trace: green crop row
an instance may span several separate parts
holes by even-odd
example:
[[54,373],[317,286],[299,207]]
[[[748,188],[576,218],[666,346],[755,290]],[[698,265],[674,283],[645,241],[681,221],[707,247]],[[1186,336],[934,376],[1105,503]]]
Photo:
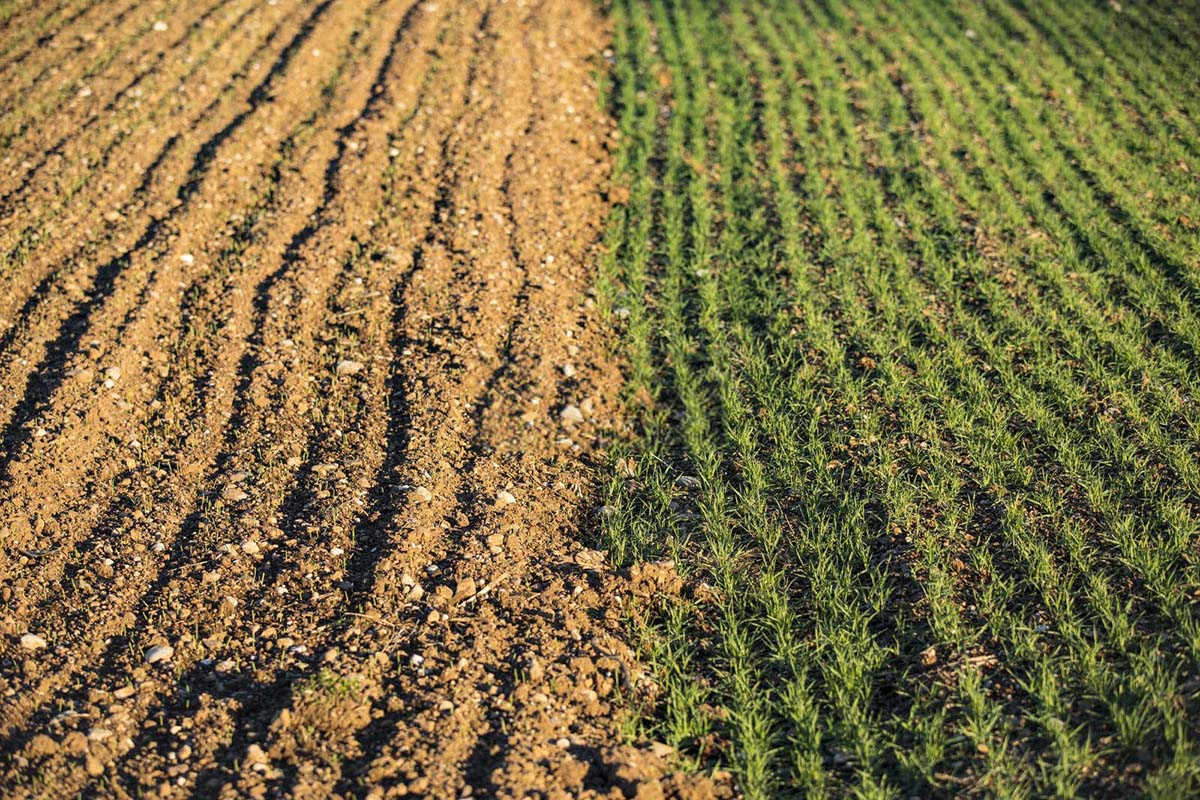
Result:
[[606,97],[621,125],[617,175],[629,191],[610,223],[601,287],[621,329],[638,437],[618,447],[606,493],[605,536],[619,563],[669,557],[687,580],[682,595],[665,599],[639,631],[662,690],[641,724],[699,768],[728,767],[747,796],[1089,796],[1127,793],[1185,797],[1200,791],[1200,463],[1200,91],[1200,14],[1194,4],[946,3],[619,0],[614,5],[614,63]]

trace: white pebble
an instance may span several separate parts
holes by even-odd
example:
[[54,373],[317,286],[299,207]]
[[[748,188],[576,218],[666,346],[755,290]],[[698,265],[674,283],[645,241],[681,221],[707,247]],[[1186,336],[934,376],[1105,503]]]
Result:
[[159,645],[149,648],[145,653],[145,659],[148,663],[153,664],[166,661],[172,657],[174,653],[173,647],[169,645]]
[[20,638],[19,643],[22,648],[28,650],[38,650],[46,647],[47,643],[45,639],[33,633],[26,633]]

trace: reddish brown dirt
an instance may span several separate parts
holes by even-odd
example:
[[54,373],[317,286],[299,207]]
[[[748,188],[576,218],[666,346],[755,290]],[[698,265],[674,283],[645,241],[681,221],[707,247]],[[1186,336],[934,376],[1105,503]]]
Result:
[[[597,108],[593,73],[603,68],[604,27],[588,0],[233,0],[101,2],[13,3],[0,21],[0,427],[0,793],[7,797],[394,797],[725,796],[726,788],[677,773],[669,751],[620,735],[631,705],[654,690],[626,642],[626,604],[637,587],[611,570],[595,547],[593,468],[617,419],[619,378],[588,291],[604,207],[611,125]],[[168,645],[170,657],[149,664],[147,651]]]

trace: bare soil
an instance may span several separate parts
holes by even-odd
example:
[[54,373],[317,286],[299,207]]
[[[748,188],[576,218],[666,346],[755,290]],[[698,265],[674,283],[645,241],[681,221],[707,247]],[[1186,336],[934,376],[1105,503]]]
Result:
[[727,787],[680,774],[669,750],[621,736],[630,709],[654,693],[628,642],[627,603],[662,586],[666,570],[639,570],[637,582],[613,571],[596,547],[595,476],[605,437],[620,429],[619,374],[589,290],[605,204],[612,126],[595,102],[606,29],[589,0],[236,0],[121,2],[5,3],[0,13],[0,594],[0,793],[7,797],[395,797],[726,796]]

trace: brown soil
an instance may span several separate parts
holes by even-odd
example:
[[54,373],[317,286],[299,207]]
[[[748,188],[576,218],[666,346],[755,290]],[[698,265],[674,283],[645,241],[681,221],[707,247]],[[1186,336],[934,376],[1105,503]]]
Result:
[[728,787],[680,775],[667,748],[623,740],[621,721],[654,691],[626,640],[626,602],[645,587],[615,573],[595,547],[594,471],[606,431],[617,430],[619,376],[588,290],[604,206],[611,124],[597,108],[593,73],[603,68],[604,29],[589,0],[209,0],[205,2],[15,2],[0,18],[0,465],[0,793],[7,797],[374,797],[727,796]]

